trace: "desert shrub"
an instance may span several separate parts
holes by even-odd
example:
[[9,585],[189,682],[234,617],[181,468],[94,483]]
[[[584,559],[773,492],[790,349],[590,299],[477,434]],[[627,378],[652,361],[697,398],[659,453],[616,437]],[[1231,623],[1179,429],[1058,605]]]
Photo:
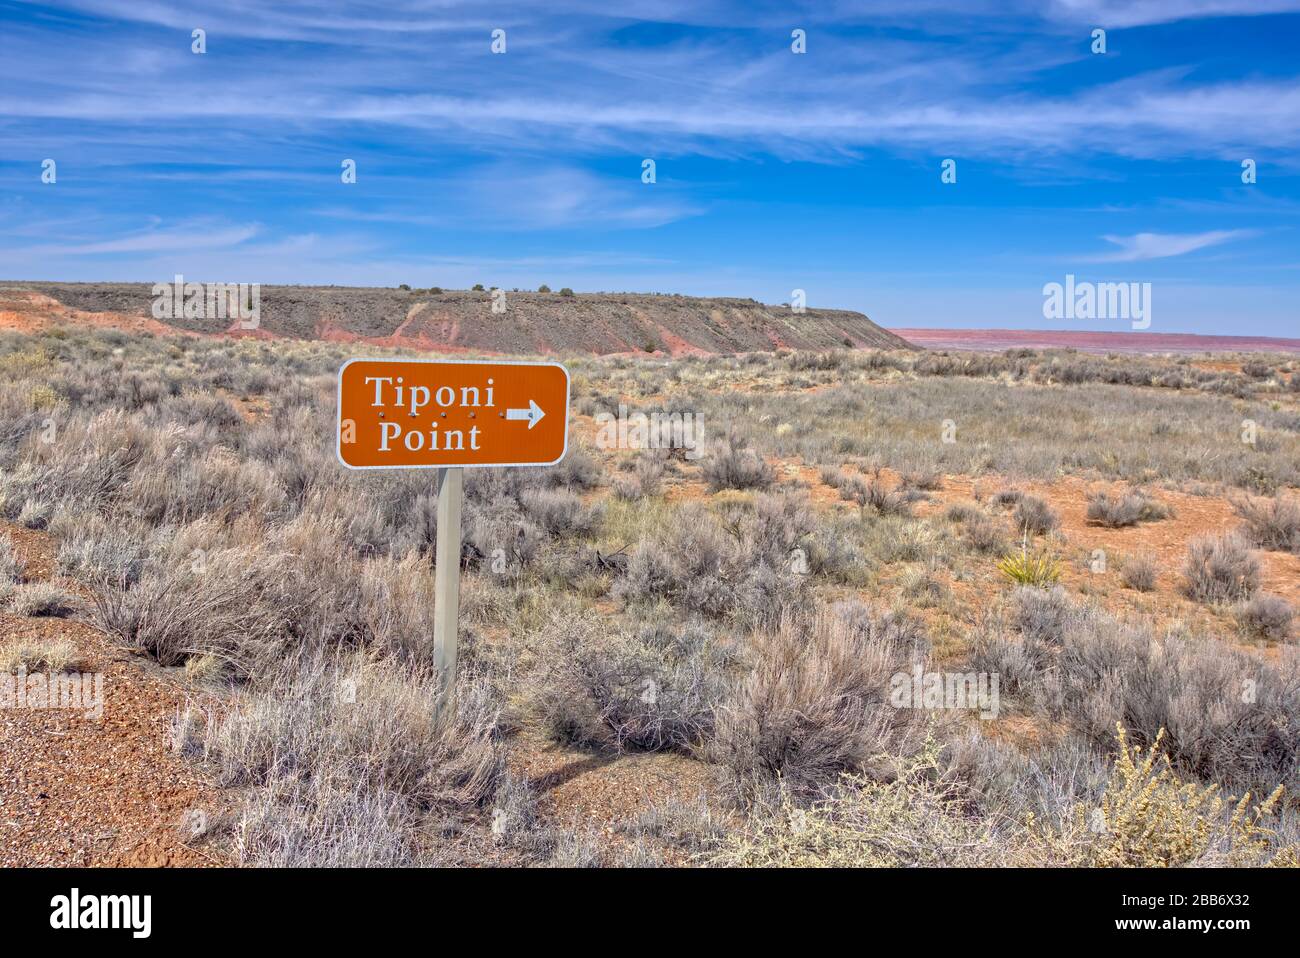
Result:
[[[1235,802],[1222,796],[1216,787],[1185,782],[1175,773],[1161,749],[1165,735],[1159,731],[1147,749],[1129,743],[1123,726],[1118,727],[1119,749],[1110,780],[1097,809],[1090,816],[1079,810],[1079,833],[1094,822],[1105,827],[1092,827],[1093,841],[1087,844],[1083,864],[1101,867],[1160,867],[1267,864],[1279,854],[1274,833],[1263,824],[1278,811],[1282,785],[1253,806],[1248,795]],[[1295,860],[1294,849],[1282,852],[1281,860]]]
[[1018,529],[1027,531],[1032,534],[1046,534],[1059,526],[1059,519],[1043,499],[1028,495],[1022,495],[1016,504],[1013,514],[1014,520]]
[[1040,748],[1026,751],[987,736],[975,730],[951,737],[944,747],[942,771],[965,786],[961,805],[964,812],[994,818],[1003,825],[1032,821],[1055,831],[1067,831],[1073,827],[1080,802],[1093,808],[1104,789],[1109,771],[1104,757],[1077,736],[1066,736]]
[[838,490],[840,499],[847,502],[854,502],[860,506],[866,506],[869,494],[867,482],[858,476],[842,477],[836,486]]
[[1251,543],[1260,548],[1277,551],[1289,551],[1300,555],[1300,505],[1279,496],[1268,499],[1235,501],[1233,506],[1238,515],[1246,521],[1242,531]]
[[[666,469],[666,460],[662,457],[643,453],[637,457],[634,463],[629,463],[632,476],[617,477],[613,485],[613,492],[616,498],[628,501],[634,501],[659,495],[663,476]],[[619,468],[626,468],[621,462]]]
[[925,718],[920,709],[895,708],[889,699],[891,677],[911,667],[906,640],[887,624],[868,629],[852,626],[839,615],[820,615],[805,626],[789,619],[778,629],[756,635],[750,655],[753,664],[719,710],[710,756],[726,768],[737,794],[747,801],[770,800],[781,790],[796,800],[806,801],[845,772],[883,774],[886,757],[915,752],[924,738]]
[[1169,513],[1166,507],[1137,490],[1130,490],[1119,496],[1112,497],[1106,491],[1091,496],[1088,503],[1086,515],[1089,520],[1104,526],[1114,528],[1136,525],[1139,521],[1152,521],[1166,517]]
[[902,477],[901,485],[907,488],[928,491],[935,491],[943,488],[944,476],[938,471],[931,470],[929,471],[916,471],[907,473]]
[[628,501],[636,501],[642,499],[644,495],[642,484],[634,477],[621,476],[616,478],[612,485],[612,495],[617,499]]
[[847,477],[838,467],[826,465],[820,468],[819,473],[819,477],[822,483],[833,488],[838,489],[845,481]]
[[[1021,697],[1052,720],[1066,722],[1100,749],[1112,746],[1116,724],[1123,725],[1138,744],[1149,747],[1164,728],[1164,744],[1174,766],[1205,781],[1232,787],[1255,788],[1293,780],[1300,766],[1300,659],[1287,655],[1275,667],[1214,640],[1177,636],[1158,639],[1141,626],[1119,622],[1094,607],[1075,606],[1059,631],[1065,639],[1054,645],[1028,634],[1014,640],[998,629],[976,636],[975,668],[1001,672],[1003,692]],[[1254,694],[1241,694],[1247,680]]]
[[724,442],[716,445],[712,453],[701,462],[701,474],[708,483],[710,491],[718,491],[724,489],[765,489],[771,486],[775,480],[774,472],[761,455],[749,448],[743,439],[733,434]]
[[1259,637],[1273,640],[1284,641],[1289,638],[1294,613],[1289,603],[1279,596],[1262,594],[1258,594],[1243,603],[1237,610],[1237,618],[1242,628],[1251,634]]
[[967,546],[978,553],[988,555],[1006,553],[1007,545],[1003,529],[1000,523],[984,513],[977,505],[966,503],[957,503],[948,507],[945,513],[946,519],[960,524],[962,528],[962,539]]
[[901,593],[918,608],[934,608],[952,596],[950,590],[936,569],[930,566],[916,566],[905,571],[900,579]]
[[541,725],[558,739],[618,748],[687,750],[700,746],[712,732],[715,708],[724,688],[732,655],[707,627],[697,623],[675,628],[665,624],[647,627],[634,634],[610,629],[607,623],[594,617],[565,617],[551,622],[535,640],[540,650],[538,671],[529,678],[529,701]]
[[478,677],[462,673],[452,703],[442,706],[437,679],[428,672],[356,658],[333,659],[305,652],[285,662],[265,695],[240,694],[229,713],[208,723],[203,745],[224,786],[260,786],[253,809],[241,821],[239,851],[245,864],[417,864],[414,838],[422,814],[469,811],[492,798],[504,769],[504,754],[496,724],[499,707]]
[[1025,494],[1021,490],[1011,489],[1003,489],[994,494],[992,501],[994,504],[1002,507],[1015,506],[1023,499]]
[[425,863],[411,834],[409,809],[400,795],[382,790],[359,789],[329,776],[314,776],[300,781],[287,777],[270,778],[262,787],[249,790],[232,828],[236,859],[245,866],[276,868],[399,867]]
[[[588,490],[598,487],[601,479],[601,468],[599,462],[582,446],[571,446],[561,463],[541,471],[540,478],[533,469],[528,471],[552,488],[561,486],[571,490]],[[501,472],[522,472],[523,470],[512,469]]]
[[742,828],[728,833],[701,858],[708,864],[730,867],[892,867],[987,866],[1016,864],[1015,848],[992,822],[961,813],[967,791],[962,784],[940,775],[937,745],[931,740],[923,752],[906,760],[895,759],[889,775],[844,774],[828,784],[820,797],[808,804],[786,795],[772,807],[753,808]]
[[664,599],[683,610],[713,617],[732,617],[742,624],[754,625],[776,621],[785,610],[802,608],[808,600],[805,578],[787,569],[790,553],[802,532],[799,504],[793,501],[776,500],[756,504],[752,512],[729,516],[730,530],[725,530],[710,512],[697,508],[680,508],[671,524],[637,545],[631,555],[625,572],[613,586],[613,596],[632,606]]
[[23,504],[15,520],[20,525],[29,529],[41,530],[47,527],[53,508],[50,503],[33,499],[27,499]]
[[862,584],[868,576],[869,569],[856,538],[857,526],[853,520],[836,517],[818,522],[813,530],[801,538],[798,548],[803,550],[808,572],[845,584]]
[[945,518],[952,522],[963,524],[974,522],[984,517],[984,513],[977,503],[971,502],[958,502],[948,506],[944,513]]
[[212,654],[227,662],[237,675],[253,675],[277,661],[291,633],[294,614],[292,567],[287,556],[232,547],[183,551],[188,544],[177,539],[175,550],[155,556],[133,588],[106,582],[95,584],[93,619],[100,628],[130,647],[149,653],[165,666],[183,665],[190,655]]
[[7,603],[9,610],[17,615],[30,616],[64,616],[73,611],[75,604],[73,596],[63,588],[48,582],[36,582],[16,585],[8,592]]
[[377,558],[362,562],[355,594],[343,587],[330,590],[335,601],[355,601],[356,607],[346,619],[354,618],[363,627],[357,629],[356,639],[368,642],[373,648],[408,662],[431,664],[435,610],[430,600],[434,593],[434,569],[427,559],[412,554],[402,559]]
[[1050,590],[1021,586],[1012,593],[1013,616],[1012,621],[1015,627],[1028,641],[1058,645],[1064,642],[1073,607],[1063,587],[1056,586]]
[[859,503],[873,509],[878,515],[911,516],[911,505],[908,497],[903,490],[890,490],[878,474],[861,485],[860,494],[857,486],[854,487],[855,497]]
[[546,538],[545,533],[519,512],[513,504],[495,503],[489,506],[478,506],[467,502],[463,520],[464,542],[473,548],[481,559],[486,560],[500,550],[508,571],[518,572],[532,564]]
[[655,854],[655,847],[671,849],[679,855],[692,857],[700,855],[714,848],[727,832],[724,822],[712,812],[704,794],[699,794],[694,799],[686,800],[673,796],[654,804],[628,821],[621,823],[617,826],[622,833],[635,839],[634,853],[643,860],[634,864],[663,864],[663,856]]
[[526,515],[537,525],[555,538],[585,537],[591,535],[601,521],[603,510],[600,505],[586,506],[576,494],[561,489],[557,490],[528,490],[521,496],[521,503]]
[[1154,556],[1143,554],[1131,558],[1124,563],[1121,572],[1121,578],[1126,586],[1140,592],[1149,592],[1155,589],[1158,577],[1158,567]]
[[1261,570],[1259,561],[1243,540],[1234,535],[1199,537],[1190,541],[1184,571],[1184,591],[1187,596],[1197,601],[1208,603],[1229,602],[1250,597],[1258,588]]

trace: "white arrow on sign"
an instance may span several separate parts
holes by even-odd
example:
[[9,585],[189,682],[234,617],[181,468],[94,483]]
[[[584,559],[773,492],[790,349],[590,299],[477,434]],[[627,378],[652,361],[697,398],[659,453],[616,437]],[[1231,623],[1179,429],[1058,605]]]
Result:
[[543,418],[545,414],[535,401],[530,399],[529,408],[525,409],[507,409],[506,414],[507,420],[528,420],[529,424],[527,429],[531,430]]

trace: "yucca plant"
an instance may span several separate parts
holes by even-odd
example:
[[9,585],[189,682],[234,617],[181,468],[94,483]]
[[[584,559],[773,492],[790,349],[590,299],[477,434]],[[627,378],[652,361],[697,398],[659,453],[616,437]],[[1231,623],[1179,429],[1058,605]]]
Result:
[[1060,560],[1043,553],[1031,555],[1028,551],[1026,533],[1020,552],[1006,555],[997,564],[998,569],[1010,580],[1019,584],[1046,587],[1056,583],[1059,579],[1062,571]]

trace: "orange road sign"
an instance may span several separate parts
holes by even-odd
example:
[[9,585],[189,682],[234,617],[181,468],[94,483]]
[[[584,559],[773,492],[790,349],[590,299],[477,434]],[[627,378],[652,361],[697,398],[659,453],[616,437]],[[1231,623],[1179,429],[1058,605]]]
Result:
[[352,359],[339,370],[337,455],[345,466],[359,469],[392,468],[539,466],[558,464],[567,449],[569,373],[558,363]]

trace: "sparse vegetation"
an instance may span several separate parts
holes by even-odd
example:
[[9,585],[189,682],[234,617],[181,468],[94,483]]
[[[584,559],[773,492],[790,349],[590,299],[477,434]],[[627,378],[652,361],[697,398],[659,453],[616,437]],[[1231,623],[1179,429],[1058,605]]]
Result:
[[1168,509],[1139,490],[1129,490],[1121,495],[1113,497],[1105,492],[1098,493],[1089,499],[1086,516],[1089,520],[1110,528],[1117,528],[1135,525],[1140,522],[1160,520],[1168,516]]
[[766,489],[774,483],[774,472],[761,455],[749,447],[745,440],[733,434],[723,443],[718,445],[705,460],[702,469],[702,474],[708,482],[711,492],[726,489]]
[[1234,535],[1200,537],[1189,543],[1187,559],[1184,569],[1184,590],[1189,597],[1201,602],[1220,603],[1249,598],[1259,586],[1260,562],[1243,540]]
[[[238,861],[259,865],[624,864],[1154,865],[1287,863],[1294,854],[1295,797],[1272,789],[1296,781],[1300,746],[1291,571],[1300,434],[1276,364],[1266,378],[1156,359],[1084,357],[1052,351],[964,356],[820,349],[705,358],[625,355],[570,360],[575,411],[567,457],[554,469],[467,471],[462,543],[461,674],[454,703],[443,702],[432,668],[434,501],[425,474],[346,474],[331,459],[333,375],[352,347],[337,343],[151,337],[73,330],[61,337],[0,334],[0,515],[0,601],[10,630],[66,628],[22,616],[76,614],[117,644],[183,670],[185,694],[221,698],[221,708],[184,716],[178,749],[238,800],[227,835]],[[711,443],[698,460],[678,449],[598,449],[586,416],[619,406],[701,415]],[[1006,726],[984,725],[957,708],[896,707],[890,683],[917,670],[997,674]],[[635,787],[636,799],[599,832],[565,819],[569,768],[600,786],[644,762],[664,762]],[[935,442],[934,409],[963,409],[961,443]],[[72,644],[48,658],[5,641],[8,654],[53,670],[76,655]],[[1233,432],[1248,414],[1269,438],[1243,457]],[[1112,555],[1120,574],[1090,575],[1085,565],[1096,547]],[[50,407],[59,409],[59,442],[36,441]],[[1233,526],[1230,501],[1242,526],[1239,534],[1198,539],[1193,533]],[[1157,564],[1187,547],[1187,568]]]
[[1021,495],[1016,503],[1013,513],[1013,519],[1018,529],[1036,535],[1048,534],[1059,525],[1059,518],[1043,499],[1028,495]]
[[1155,590],[1158,579],[1158,568],[1156,560],[1151,555],[1139,555],[1131,558],[1124,563],[1121,574],[1124,584],[1130,588],[1140,592],[1149,592]]
[[1292,620],[1294,614],[1290,604],[1279,596],[1258,594],[1242,604],[1237,613],[1238,621],[1249,634],[1262,638],[1279,641],[1284,641],[1290,637]]
[[1234,502],[1234,509],[1245,521],[1244,534],[1258,548],[1279,551],[1289,551],[1300,555],[1300,504],[1280,497],[1261,500],[1246,499]]
[[8,610],[19,616],[64,616],[71,612],[74,606],[73,597],[64,589],[51,583],[43,582],[14,585],[7,593],[6,599]]

